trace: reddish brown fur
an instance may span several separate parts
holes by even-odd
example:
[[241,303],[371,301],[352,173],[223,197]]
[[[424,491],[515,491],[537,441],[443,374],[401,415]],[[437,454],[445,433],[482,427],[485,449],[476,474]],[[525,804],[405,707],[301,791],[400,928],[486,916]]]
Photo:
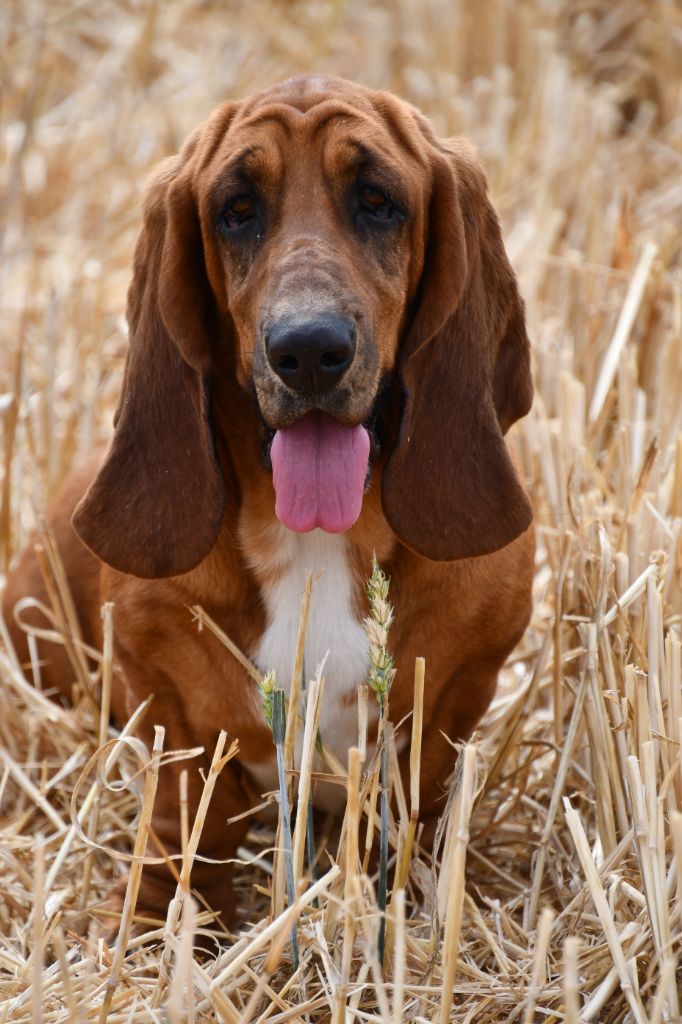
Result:
[[[364,421],[374,406],[382,378],[391,380],[384,450],[375,460],[360,519],[348,533],[360,615],[363,584],[374,550],[390,578],[396,618],[390,641],[399,669],[391,696],[391,716],[397,721],[411,711],[413,658],[427,656],[422,772],[423,817],[435,816],[454,755],[442,733],[455,739],[469,736],[494,693],[498,669],[528,624],[534,547],[529,503],[517,480],[502,434],[529,409],[532,393],[523,310],[480,170],[466,142],[439,142],[422,116],[394,97],[339,81],[292,81],[248,101],[222,106],[157,173],[148,192],[129,299],[130,349],[113,445],[98,474],[94,466],[68,483],[48,513],[70,577],[87,642],[100,643],[100,604],[115,601],[117,676],[113,700],[114,717],[121,722],[152,692],[156,698],[143,730],[149,740],[153,721],[166,726],[166,749],[202,745],[210,755],[220,728],[238,738],[243,761],[261,762],[272,748],[249,676],[213,636],[196,630],[186,606],[200,603],[243,651],[254,651],[265,626],[260,575],[248,566],[266,560],[267,533],[275,519],[272,477],[261,461],[265,426],[281,428],[309,410],[281,396],[264,364],[260,342],[264,324],[312,286],[364,327],[342,397],[335,390],[321,409],[350,424]],[[409,203],[410,214],[389,246],[360,242],[343,220],[343,198],[362,141],[378,149]],[[247,160],[271,211],[266,234],[249,253],[233,251],[214,228],[235,154],[257,147]],[[223,771],[203,833],[201,853],[221,858],[233,855],[248,826],[248,818],[227,828],[225,821],[252,806],[259,792],[245,768],[233,762]],[[231,883],[225,869],[198,864],[192,879],[210,904],[229,918],[233,911]],[[177,782],[167,778],[159,789],[153,825],[169,850],[178,848]],[[18,597],[44,591],[32,554],[25,552],[10,578],[3,602],[7,620]],[[163,910],[175,884],[164,868],[145,870],[141,900],[148,909]],[[41,645],[45,683],[69,695],[70,665],[58,649]],[[202,784],[198,770],[191,773],[190,802],[195,805]],[[24,635],[12,627],[20,656],[28,659]],[[74,522],[90,553],[69,524],[78,502]]]

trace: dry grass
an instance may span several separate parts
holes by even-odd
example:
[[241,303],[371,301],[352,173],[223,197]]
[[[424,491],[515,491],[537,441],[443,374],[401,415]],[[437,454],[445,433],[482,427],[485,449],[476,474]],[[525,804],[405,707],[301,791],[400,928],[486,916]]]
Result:
[[[444,818],[443,855],[432,871],[429,853],[411,845],[409,794],[394,791],[389,835],[400,883],[389,899],[386,965],[376,962],[375,890],[357,869],[356,822],[371,806],[360,796],[361,754],[351,756],[347,829],[320,859],[318,883],[302,882],[295,912],[284,910],[282,857],[272,854],[274,834],[253,831],[238,879],[243,916],[241,935],[215,962],[192,961],[192,928],[204,920],[187,892],[195,834],[189,821],[177,900],[166,925],[149,922],[154,944],[133,940],[123,960],[88,932],[112,881],[143,846],[146,814],[163,760],[128,735],[85,768],[106,736],[90,701],[63,712],[26,683],[9,656],[0,650],[3,696],[0,720],[0,1021],[283,1021],[640,1022],[680,1021],[682,965],[682,663],[680,631],[682,600],[682,196],[681,17],[673,0],[524,4],[501,0],[347,2],[141,3],[94,0],[88,3],[6,2],[0,15],[3,346],[0,350],[0,554],[5,566],[68,468],[107,439],[126,341],[122,311],[145,174],[218,102],[303,70],[322,69],[394,89],[421,105],[442,132],[464,132],[480,146],[527,303],[537,367],[537,402],[516,437],[535,508],[539,543],[533,623],[506,671],[480,736],[466,748]],[[301,965],[291,975],[289,935],[297,914]],[[104,652],[102,678],[110,674],[110,653]]]

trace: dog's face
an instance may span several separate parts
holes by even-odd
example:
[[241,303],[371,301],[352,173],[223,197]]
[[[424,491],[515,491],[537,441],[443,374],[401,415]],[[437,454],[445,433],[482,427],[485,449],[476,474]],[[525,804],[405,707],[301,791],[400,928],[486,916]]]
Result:
[[[286,84],[237,111],[198,181],[202,234],[220,276],[212,282],[218,303],[233,323],[241,385],[255,388],[261,412],[269,427],[278,429],[316,409],[349,426],[369,418],[381,379],[394,368],[405,317],[421,272],[422,254],[413,240],[423,232],[424,170],[399,138],[399,125],[379,115],[364,93],[345,82],[301,81]],[[411,115],[408,106],[395,104],[394,121],[407,121]]]
[[211,397],[221,374],[233,372],[240,387],[256,396],[262,420],[275,433],[272,454],[278,518],[291,529],[346,531],[361,512],[369,443],[366,428],[384,379],[392,380],[400,402],[397,437],[391,436],[379,479],[384,516],[399,539],[419,554],[439,561],[470,557],[500,549],[528,527],[533,514],[509,459],[502,434],[530,407],[532,388],[523,309],[482,174],[470,146],[462,140],[438,140],[426,119],[398,98],[335,79],[296,79],[251,99],[222,106],[155,175],[148,190],[128,306],[131,341],[114,442],[99,475],[76,512],[73,522],[84,541],[106,562],[137,576],[178,575],[197,565],[212,550],[231,498],[215,459]]

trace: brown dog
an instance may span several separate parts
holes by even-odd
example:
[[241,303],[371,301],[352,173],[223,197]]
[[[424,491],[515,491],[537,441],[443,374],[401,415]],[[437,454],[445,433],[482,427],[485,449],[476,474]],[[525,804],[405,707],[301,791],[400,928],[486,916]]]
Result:
[[[245,101],[224,104],[154,176],[148,191],[128,302],[130,346],[112,446],[101,464],[71,479],[48,514],[68,570],[86,641],[99,644],[101,602],[115,601],[116,657],[122,674],[113,694],[113,715],[120,722],[153,692],[151,720],[166,726],[166,749],[202,746],[211,754],[220,728],[239,739],[240,759],[223,770],[204,829],[201,853],[218,859],[233,855],[248,826],[248,817],[227,828],[226,820],[249,808],[273,776],[273,750],[255,682],[216,639],[196,630],[186,606],[200,603],[263,672],[275,668],[285,688],[290,682],[300,596],[307,570],[325,570],[313,593],[306,651],[309,672],[329,649],[321,736],[342,762],[357,735],[355,693],[368,674],[363,585],[374,552],[389,576],[396,615],[390,642],[399,670],[391,695],[391,715],[397,721],[411,710],[414,656],[427,657],[421,804],[424,817],[436,816],[454,753],[443,735],[468,737],[493,696],[498,669],[528,624],[534,546],[529,502],[516,476],[502,435],[531,406],[532,390],[523,308],[480,168],[466,141],[439,141],[422,115],[399,99],[342,81],[315,77],[294,80]],[[197,863],[192,880],[210,904],[229,919],[234,906],[226,868]],[[170,852],[179,846],[177,783],[168,779],[158,793],[153,826]],[[25,553],[9,581],[3,605],[9,622],[16,599],[43,591],[31,553]],[[144,908],[163,911],[176,884],[163,866],[145,870],[141,895]],[[60,648],[41,644],[45,683],[68,693],[73,675]],[[200,773],[191,771],[190,802],[197,804]],[[23,633],[13,629],[20,656],[28,658]]]

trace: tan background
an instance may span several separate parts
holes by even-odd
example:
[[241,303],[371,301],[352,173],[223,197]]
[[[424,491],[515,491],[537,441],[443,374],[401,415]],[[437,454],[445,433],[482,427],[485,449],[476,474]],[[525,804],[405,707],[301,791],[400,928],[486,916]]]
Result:
[[[125,298],[145,176],[217,103],[309,70],[335,73],[398,92],[424,109],[440,133],[464,133],[478,145],[527,305],[537,384],[535,408],[515,432],[523,474],[535,505],[538,542],[534,616],[529,632],[502,675],[500,691],[475,745],[478,779],[466,859],[467,891],[455,890],[453,907],[464,912],[459,945],[445,947],[435,926],[428,856],[412,862],[408,883],[404,987],[393,988],[393,960],[380,1002],[361,939],[350,967],[356,1005],[372,1019],[433,1019],[453,993],[445,968],[457,971],[452,1020],[481,1023],[548,1021],[598,1020],[603,1024],[679,1019],[682,906],[682,659],[680,645],[682,610],[682,10],[674,0],[536,0],[405,0],[326,2],[21,2],[0,9],[0,572],[71,465],[108,438],[126,345]],[[122,864],[65,838],[78,771],[97,747],[97,725],[86,705],[58,712],[31,690],[0,645],[0,1019],[15,1021],[96,1019],[111,959],[87,932]],[[253,993],[266,950],[253,952],[234,975],[225,963],[192,967],[188,952],[169,955],[177,977],[194,976],[196,1016],[177,985],[169,1005],[158,945],[140,948],[127,960],[111,1020],[151,1021],[166,1006],[171,1020],[299,1020],[302,1001],[315,1021],[341,1020],[345,1002],[329,964],[340,961],[340,932],[331,925],[326,946],[312,916],[302,979],[289,989],[286,957],[266,993]],[[262,929],[268,915],[272,834],[251,834],[249,852],[263,859],[238,873],[244,920]],[[132,848],[137,797],[103,792],[100,818],[87,826],[105,847]],[[441,873],[441,892],[452,891],[450,861]],[[564,812],[569,798],[586,839]],[[373,920],[369,902],[357,922]]]

